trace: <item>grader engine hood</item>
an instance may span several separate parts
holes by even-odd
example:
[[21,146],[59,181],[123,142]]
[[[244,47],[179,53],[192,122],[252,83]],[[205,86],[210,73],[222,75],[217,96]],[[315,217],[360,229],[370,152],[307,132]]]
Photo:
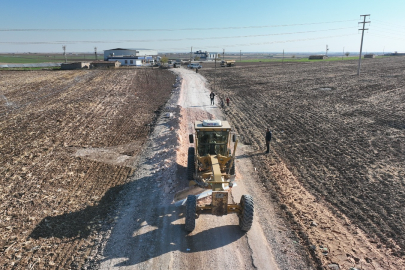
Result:
[[222,180],[220,166],[217,157],[211,156],[211,163],[213,175],[213,180],[216,182],[221,182]]

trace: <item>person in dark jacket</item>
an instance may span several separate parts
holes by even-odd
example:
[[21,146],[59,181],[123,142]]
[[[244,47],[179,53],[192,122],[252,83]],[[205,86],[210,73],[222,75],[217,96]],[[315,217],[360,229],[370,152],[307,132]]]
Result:
[[212,92],[210,93],[211,105],[214,105],[214,99],[215,95],[214,92]]
[[266,153],[269,153],[270,147],[270,143],[272,135],[270,130],[271,129],[267,128],[266,134],[265,138],[266,136],[266,143],[267,149]]

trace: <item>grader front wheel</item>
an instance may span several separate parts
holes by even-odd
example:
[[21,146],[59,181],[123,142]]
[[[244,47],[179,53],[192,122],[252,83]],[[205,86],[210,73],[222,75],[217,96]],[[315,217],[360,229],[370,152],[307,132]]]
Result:
[[240,204],[242,211],[239,217],[239,225],[242,231],[249,231],[251,227],[253,222],[254,210],[254,204],[252,196],[248,195],[242,195],[240,202]]
[[195,228],[196,211],[197,201],[197,197],[194,195],[188,195],[186,203],[186,210],[185,223],[185,227],[186,231],[190,232],[194,230]]

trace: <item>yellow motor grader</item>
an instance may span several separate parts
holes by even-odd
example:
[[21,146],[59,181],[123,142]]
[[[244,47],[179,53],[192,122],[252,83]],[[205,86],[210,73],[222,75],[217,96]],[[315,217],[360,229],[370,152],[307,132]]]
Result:
[[[187,168],[188,178],[190,186],[196,188],[201,191],[208,190],[199,196],[193,195],[188,195],[186,200],[185,229],[190,232],[195,229],[196,219],[201,214],[207,213],[220,216],[235,212],[239,218],[239,225],[242,231],[248,231],[252,226],[254,211],[254,204],[251,195],[242,195],[241,199],[239,204],[232,204],[228,203],[228,190],[237,184],[234,183],[235,175],[235,154],[238,141],[235,135],[231,136],[231,127],[227,121],[213,120],[205,120],[203,121],[196,121],[194,125],[195,134],[189,134],[189,139],[190,143],[194,143],[195,147],[189,147],[188,152],[188,163]],[[197,203],[198,198],[211,195],[211,203],[202,205]],[[230,148],[231,144],[231,137],[234,144],[233,154]]]

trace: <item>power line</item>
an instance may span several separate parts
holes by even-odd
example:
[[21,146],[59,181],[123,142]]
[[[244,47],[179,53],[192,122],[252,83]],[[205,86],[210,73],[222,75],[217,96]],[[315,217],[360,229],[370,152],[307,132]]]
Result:
[[308,31],[291,32],[271,34],[255,35],[250,35],[228,36],[215,37],[197,38],[182,38],[160,39],[134,40],[130,40],[108,41],[53,41],[55,42],[50,41],[26,42],[24,41],[20,42],[8,41],[4,41],[0,42],[0,44],[60,44],[64,43],[68,44],[83,43],[113,43],[136,42],[162,42],[173,41],[196,40],[215,40],[235,38],[248,38],[259,37],[278,36],[285,35],[313,33],[320,32],[329,31],[333,31],[354,28],[352,27],[345,27],[347,28],[342,28],[328,29]]
[[374,20],[381,23],[390,25],[395,26],[395,27],[400,29],[404,29],[405,27],[404,25],[400,25],[392,23],[386,22],[379,20]]
[[[210,48],[221,48],[221,49],[225,47],[236,47],[240,46],[241,47],[252,46],[263,45],[274,44],[278,44],[294,42],[298,42],[316,40],[334,38],[358,35],[357,33],[353,34],[349,34],[330,36],[311,38],[300,39],[286,40],[279,41],[263,42],[250,43],[228,44],[229,45],[207,46]],[[187,50],[188,52],[189,48],[187,47],[182,47],[180,48],[157,48],[157,50],[162,51],[180,51]],[[116,43],[118,42],[110,41],[106,41],[103,43]],[[26,44],[33,44],[31,43],[23,43]],[[58,43],[50,43],[53,44],[60,44]],[[37,43],[40,44],[45,44],[43,43]]]
[[[211,45],[207,47],[211,48],[221,48],[221,49],[225,47],[236,47],[240,46],[241,47],[252,46],[263,45],[274,44],[278,44],[294,42],[310,41],[323,39],[334,38],[358,35],[357,33],[355,34],[349,34],[341,35],[329,36],[313,38],[297,39],[292,40],[274,41],[269,42],[251,43],[230,44],[226,45],[221,45],[213,46]],[[163,51],[178,51],[187,50],[186,46],[181,48],[159,48],[156,50]]]
[[353,20],[342,20],[340,21],[318,22],[311,23],[289,24],[275,25],[253,26],[243,26],[221,27],[195,28],[175,28],[169,29],[171,28],[161,29],[37,29],[19,28],[21,29],[15,28],[8,28],[0,29],[0,31],[9,32],[47,32],[52,31],[63,32],[61,31],[68,32],[96,32],[115,31],[113,32],[121,31],[125,32],[126,31],[132,32],[151,31],[191,31],[214,30],[220,30],[243,29],[267,28],[280,27],[299,26],[308,25],[312,25],[325,24],[345,22],[355,21]]
[[405,38],[403,38],[396,36],[396,37],[384,35],[377,34],[371,33],[368,34],[370,35],[380,37],[388,38],[393,39],[401,40],[405,40]]
[[[386,33],[394,34],[398,34],[398,32],[400,32],[405,33],[405,31],[403,30],[388,29],[379,27],[376,27],[374,24],[373,26],[373,30],[371,31],[374,31],[374,29],[377,29],[377,31],[380,30],[384,31]],[[391,30],[394,31],[396,32],[391,32]]]
[[373,29],[375,28],[391,31],[396,31],[396,32],[398,31],[405,32],[405,29],[403,28],[387,28],[379,26],[380,25],[373,24]]

